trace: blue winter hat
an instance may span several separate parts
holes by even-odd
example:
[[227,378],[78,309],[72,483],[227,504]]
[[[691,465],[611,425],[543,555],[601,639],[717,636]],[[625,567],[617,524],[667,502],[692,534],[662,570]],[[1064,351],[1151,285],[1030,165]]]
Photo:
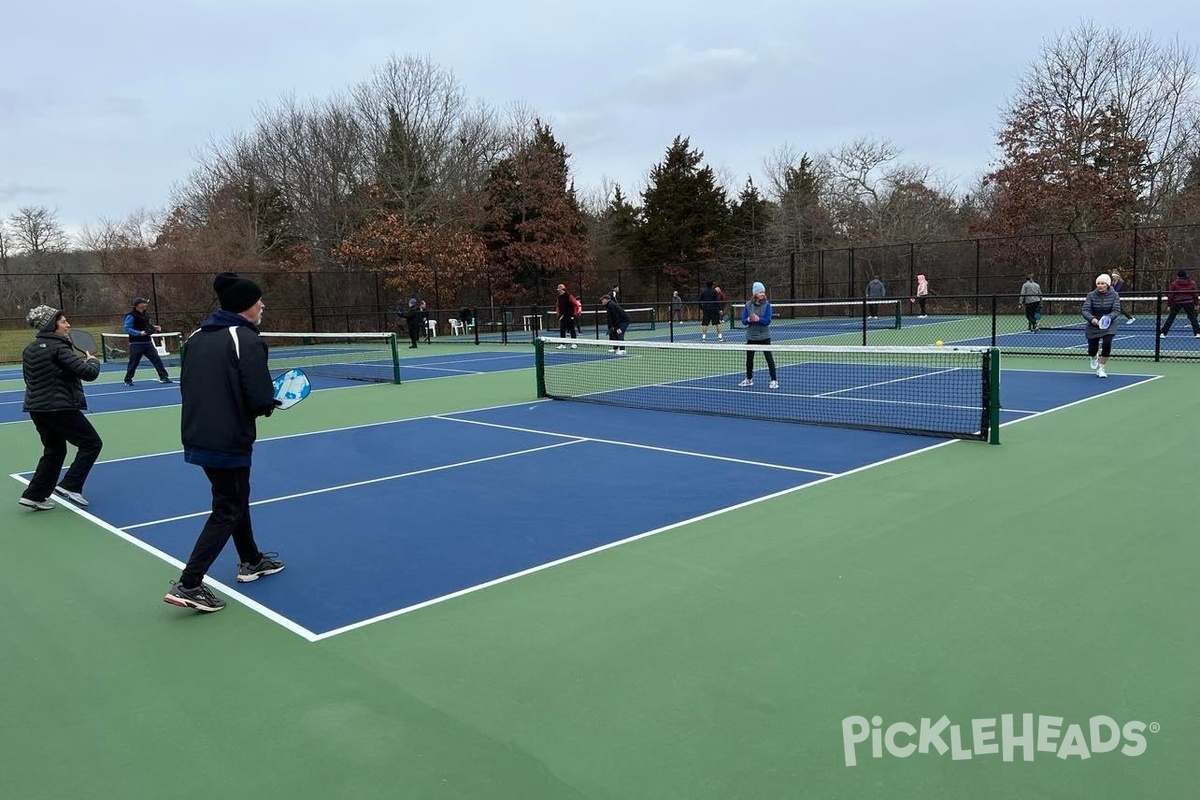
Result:
[[754,282],[752,288],[752,294],[764,293],[767,291],[763,283],[759,282]]
[[418,301],[416,297],[413,297],[409,299],[408,304],[409,307],[413,307],[417,305]]

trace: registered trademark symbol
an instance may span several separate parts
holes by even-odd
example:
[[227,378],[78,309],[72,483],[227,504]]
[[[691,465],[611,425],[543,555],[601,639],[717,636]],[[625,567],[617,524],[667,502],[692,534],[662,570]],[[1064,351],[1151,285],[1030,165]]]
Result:
[[1153,722],[1149,724],[1148,728],[1151,733],[1156,733],[1160,731],[1161,727],[1158,722]]

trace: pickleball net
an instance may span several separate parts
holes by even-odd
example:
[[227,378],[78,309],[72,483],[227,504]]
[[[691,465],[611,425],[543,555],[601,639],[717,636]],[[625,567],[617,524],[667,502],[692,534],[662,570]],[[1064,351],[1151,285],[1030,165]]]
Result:
[[400,383],[399,352],[395,334],[387,332],[346,333],[279,332],[263,332],[259,334],[268,347],[271,372],[284,369],[301,368],[310,376],[323,376],[344,380],[374,382]]
[[[623,353],[610,342],[542,337],[536,344],[536,369],[538,396],[658,411],[693,413],[999,442],[999,350],[981,347],[862,347],[676,343],[629,341],[618,343]],[[771,351],[777,367],[778,387],[772,389],[763,350]],[[745,386],[747,352],[754,352],[753,385]],[[577,345],[560,350],[558,344]]]

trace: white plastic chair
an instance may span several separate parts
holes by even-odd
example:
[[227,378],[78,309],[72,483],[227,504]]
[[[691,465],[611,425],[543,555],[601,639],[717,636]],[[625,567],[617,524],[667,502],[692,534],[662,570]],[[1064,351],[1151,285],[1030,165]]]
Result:
[[427,320],[427,325],[430,338],[437,336],[437,321],[432,319]]
[[456,318],[448,318],[448,324],[451,331],[451,335],[455,336],[462,335],[464,332],[465,327],[461,321]]

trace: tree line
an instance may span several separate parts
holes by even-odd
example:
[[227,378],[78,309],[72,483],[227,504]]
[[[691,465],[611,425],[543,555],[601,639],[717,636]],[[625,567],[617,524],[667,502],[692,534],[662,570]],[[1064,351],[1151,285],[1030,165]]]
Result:
[[[910,162],[889,139],[868,135],[821,153],[783,144],[764,159],[762,175],[730,187],[685,134],[674,137],[635,194],[613,183],[578,191],[567,150],[550,123],[522,105],[499,110],[469,97],[451,71],[424,58],[392,57],[361,83],[326,99],[303,102],[291,96],[259,111],[251,128],[211,145],[173,194],[169,208],[91,224],[72,242],[49,208],[24,205],[0,219],[0,271],[163,272],[361,270],[377,271],[393,293],[444,297],[444,305],[523,303],[559,279],[591,284],[598,274],[637,270],[664,286],[697,287],[712,260],[877,244],[1064,233],[1083,250],[1092,231],[1200,220],[1200,102],[1193,51],[1184,45],[1084,23],[1045,42],[1002,111],[992,170],[965,190],[944,183],[934,166]],[[1025,256],[1016,242],[1009,258],[1016,264]]]

